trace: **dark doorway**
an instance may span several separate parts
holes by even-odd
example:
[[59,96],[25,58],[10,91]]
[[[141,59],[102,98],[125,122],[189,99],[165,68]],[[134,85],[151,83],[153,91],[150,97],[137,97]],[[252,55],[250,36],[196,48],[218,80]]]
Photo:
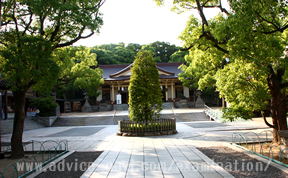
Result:
[[166,99],[166,92],[168,92],[168,90],[169,89],[165,88],[165,86],[162,86],[162,96],[163,94],[162,101],[164,101],[165,103]]

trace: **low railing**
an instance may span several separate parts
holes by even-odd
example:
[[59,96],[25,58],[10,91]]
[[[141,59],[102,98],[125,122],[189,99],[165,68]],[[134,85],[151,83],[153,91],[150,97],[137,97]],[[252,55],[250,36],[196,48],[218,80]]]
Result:
[[176,114],[174,110],[174,107],[172,107],[172,112],[175,117],[176,117]]
[[112,120],[114,121],[112,122],[116,124],[114,119],[115,119],[116,114],[116,110],[114,110]]
[[121,135],[126,136],[128,133],[128,136],[145,135],[145,134],[156,133],[156,135],[164,135],[177,133],[176,128],[176,119],[174,118],[170,119],[166,118],[159,118],[161,119],[156,119],[151,121],[143,122],[134,122],[129,120],[119,121],[118,122],[119,131],[118,129],[118,135]]
[[[48,140],[43,142],[32,140],[28,142],[25,142],[23,145],[24,150],[27,151],[31,152],[35,152],[35,154],[30,156],[26,159],[26,158],[21,159],[16,162],[16,164],[10,164],[5,167],[3,171],[1,169],[0,172],[0,177],[2,178],[6,177],[5,174],[6,173],[10,171],[11,175],[10,176],[14,178],[15,177],[25,177],[34,172],[38,170],[41,170],[42,167],[52,161],[59,157],[68,152],[68,141],[66,140],[61,141],[57,142],[52,140]],[[24,165],[23,170],[19,171],[18,169],[19,165]],[[7,152],[11,151],[11,146],[7,146],[6,152]]]
[[204,105],[204,111],[206,115],[210,117],[210,120],[218,121],[219,122],[223,122],[222,115],[223,115],[222,111],[218,110],[214,110],[209,107],[206,105]]
[[210,121],[211,120],[218,122],[223,122],[221,123],[226,122],[230,120],[228,118],[232,119],[233,117],[233,121],[246,121],[246,120],[240,117],[238,117],[230,116],[225,119],[223,116],[223,112],[222,111],[218,109],[214,110],[208,106],[206,105],[204,105],[204,111],[206,115],[210,117]]
[[288,149],[286,148],[281,148],[281,145],[275,145],[272,143],[273,137],[273,132],[268,130],[266,130],[259,133],[250,132],[242,133],[233,133],[232,136],[232,145],[234,145],[248,151],[253,153],[259,156],[267,159],[286,167],[288,167],[287,163],[288,153]]

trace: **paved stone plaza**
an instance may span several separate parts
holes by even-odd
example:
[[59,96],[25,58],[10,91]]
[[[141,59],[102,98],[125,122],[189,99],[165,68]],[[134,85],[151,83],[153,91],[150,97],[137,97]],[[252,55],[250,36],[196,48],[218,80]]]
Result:
[[[267,127],[261,119],[252,121],[229,123],[218,123],[211,121],[181,122],[177,122],[177,128],[178,134],[164,136],[142,137],[127,137],[115,136],[119,126],[115,125],[81,126],[59,127],[49,127],[33,130],[25,131],[23,135],[23,141],[35,140],[39,141],[52,140],[60,141],[67,139],[69,150],[82,151],[104,151],[81,177],[118,177],[174,177],[205,177],[209,178],[228,177],[233,177],[196,148],[197,147],[218,146],[227,145],[231,140],[233,132],[245,132],[249,131],[260,132]],[[10,142],[11,134],[2,135],[2,142]]]

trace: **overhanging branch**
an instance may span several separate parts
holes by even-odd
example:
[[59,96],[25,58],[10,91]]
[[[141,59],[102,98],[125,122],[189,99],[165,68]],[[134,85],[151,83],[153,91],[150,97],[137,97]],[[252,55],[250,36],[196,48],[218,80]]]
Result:
[[33,14],[34,13],[30,12],[31,14],[30,15],[29,22],[26,26],[24,31],[23,31],[22,35],[23,37],[26,33],[26,32],[29,28],[33,20],[32,16],[33,18]]
[[219,50],[226,54],[230,54],[228,53],[230,52],[225,49],[221,47],[217,44],[215,44],[214,47],[215,47]]
[[[288,27],[288,25],[286,22],[285,25],[281,27],[279,24],[276,24],[266,19],[262,16],[256,11],[254,11],[259,18],[271,25],[274,26],[275,30],[269,31],[265,31],[261,33],[266,34],[270,34],[274,33],[279,32],[283,33]],[[255,29],[254,32],[257,32]]]
[[288,24],[284,26],[271,31],[266,32],[268,31],[264,32],[262,33],[264,34],[270,34],[274,33],[279,32],[283,33],[288,27]]
[[196,0],[196,1],[198,12],[202,20],[202,23],[206,25],[206,26],[210,26],[208,24],[208,22],[204,14],[203,9],[203,8],[200,4],[199,0]]
[[84,8],[85,10],[89,10],[97,8],[99,9],[104,3],[106,0],[100,0],[95,6],[88,8]]
[[226,15],[230,15],[230,13],[224,8],[220,5],[217,5],[213,6],[203,6],[203,8],[218,8],[222,11],[220,12],[224,12]]
[[194,44],[188,47],[189,48],[180,49],[180,51],[187,51],[194,47]]
[[85,28],[84,26],[84,29],[80,30],[83,32],[79,32],[79,35],[74,39],[68,42],[60,44],[55,45],[53,48],[54,49],[64,47],[69,46],[73,44],[78,41],[78,40],[83,39],[90,37],[95,33],[93,32],[92,31],[89,35],[85,36],[80,35],[84,32],[82,30],[86,29]]
[[277,126],[273,125],[268,122],[264,113],[263,111],[262,115],[265,123],[268,127],[275,129],[277,129]]

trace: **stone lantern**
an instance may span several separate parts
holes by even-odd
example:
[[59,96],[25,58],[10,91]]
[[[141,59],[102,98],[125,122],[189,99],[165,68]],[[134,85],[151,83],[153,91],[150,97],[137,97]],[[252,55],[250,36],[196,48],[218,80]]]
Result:
[[198,108],[204,108],[205,103],[204,102],[201,98],[201,90],[199,89],[197,89],[196,92],[197,99],[195,103],[195,107]]
[[81,111],[84,112],[92,112],[92,108],[88,101],[89,98],[86,92],[84,94],[85,98],[84,96],[85,102],[86,103],[82,106]]

